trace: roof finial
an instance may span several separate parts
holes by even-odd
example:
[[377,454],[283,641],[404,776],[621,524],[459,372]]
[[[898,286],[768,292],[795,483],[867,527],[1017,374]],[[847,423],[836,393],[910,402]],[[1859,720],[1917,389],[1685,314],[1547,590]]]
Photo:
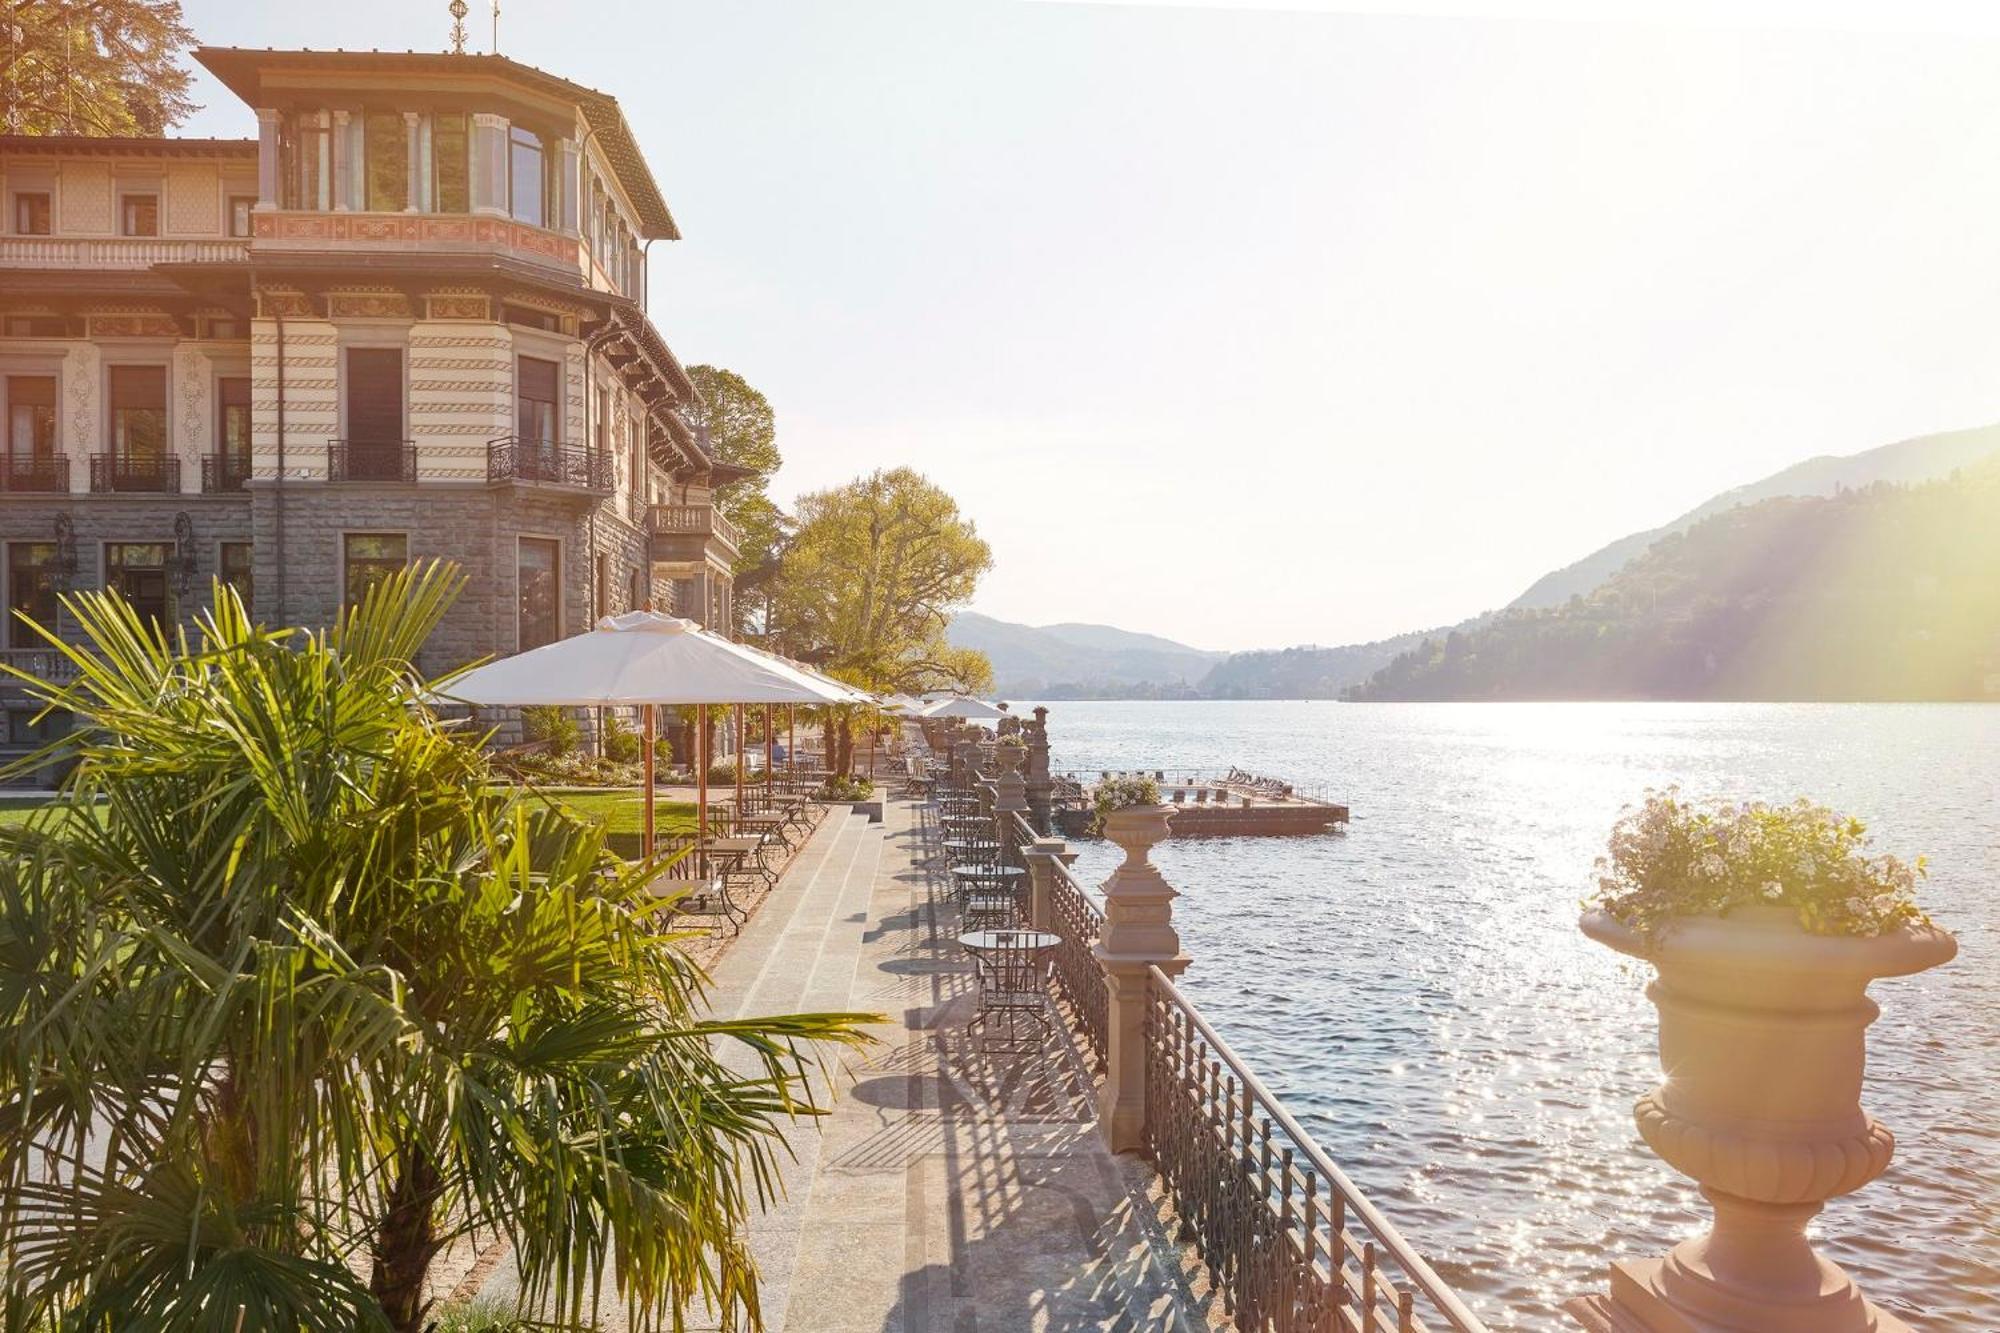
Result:
[[466,0],[451,0],[448,10],[454,20],[451,31],[452,50],[454,54],[465,54],[466,33],[464,20],[469,11]]

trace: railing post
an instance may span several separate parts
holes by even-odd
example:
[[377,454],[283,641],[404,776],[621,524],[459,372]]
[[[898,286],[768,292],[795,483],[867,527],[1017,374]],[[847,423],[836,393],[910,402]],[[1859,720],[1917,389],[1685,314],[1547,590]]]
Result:
[[1024,728],[1027,741],[1027,759],[1025,775],[1025,797],[1031,813],[1031,822],[1039,833],[1046,835],[1052,832],[1053,788],[1049,766],[1049,748],[1046,722],[1048,711],[1046,707],[1037,706],[1033,711],[1034,717]]
[[1030,929],[1058,933],[1059,927],[1053,903],[1055,879],[1058,868],[1071,865],[1078,854],[1069,850],[1064,839],[1051,837],[1038,837],[1020,851],[1029,875],[1028,925]]
[[1102,885],[1105,919],[1093,952],[1105,972],[1108,1005],[1105,1078],[1099,1092],[1100,1129],[1113,1152],[1142,1151],[1146,1141],[1146,1049],[1145,1022],[1150,990],[1150,969],[1157,966],[1169,976],[1176,976],[1188,965],[1172,923],[1172,900],[1178,896],[1150,860],[1151,848],[1168,835],[1173,808],[1157,804],[1113,810],[1105,818],[1105,834],[1125,852],[1125,858]]

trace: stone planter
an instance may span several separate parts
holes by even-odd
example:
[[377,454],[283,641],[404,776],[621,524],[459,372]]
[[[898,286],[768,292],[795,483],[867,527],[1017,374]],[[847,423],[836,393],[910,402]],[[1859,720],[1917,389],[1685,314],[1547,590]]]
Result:
[[1828,1198],[1857,1190],[1884,1171],[1893,1152],[1894,1136],[1860,1107],[1867,1027],[1880,1012],[1865,990],[1872,979],[1916,973],[1950,960],[1957,942],[1942,930],[1918,926],[1871,939],[1807,934],[1784,907],[1758,906],[1669,924],[1650,941],[1601,911],[1586,912],[1580,926],[1592,939],[1654,964],[1659,973],[1646,992],[1659,1011],[1659,1053],[1665,1080],[1634,1107],[1642,1138],[1664,1161],[1697,1182],[1716,1213],[1709,1233],[1680,1243],[1663,1259],[1613,1264],[1610,1301],[1594,1298],[1577,1311],[1604,1327],[1692,1333],[1727,1330],[1764,1333],[1858,1333],[1907,1327],[1869,1304],[1846,1273],[1814,1252],[1804,1230]]

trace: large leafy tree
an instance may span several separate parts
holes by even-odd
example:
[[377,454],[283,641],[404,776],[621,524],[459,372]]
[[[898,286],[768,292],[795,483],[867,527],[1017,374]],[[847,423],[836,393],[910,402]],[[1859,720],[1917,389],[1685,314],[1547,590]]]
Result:
[[[945,688],[973,690],[991,687],[991,667],[983,654],[951,645],[945,636],[953,612],[972,599],[979,577],[992,568],[991,550],[948,493],[911,468],[878,471],[845,485],[801,496],[797,506],[797,531],[786,549],[773,589],[774,635],[785,651],[866,688],[915,694]],[[836,770],[851,772],[851,724],[836,727]]]
[[748,630],[752,611],[777,570],[778,554],[787,534],[787,516],[768,496],[768,481],[783,462],[776,444],[775,414],[767,398],[735,372],[715,366],[695,365],[687,370],[701,397],[693,414],[696,424],[705,429],[716,460],[753,471],[754,475],[718,488],[714,498],[717,509],[742,532],[742,545],[734,570],[739,634]]
[[0,124],[7,132],[31,134],[160,135],[197,109],[188,94],[190,75],[179,59],[192,40],[178,0],[0,0]]
[[856,1040],[858,1016],[826,1014],[716,1022],[703,1014],[703,979],[662,917],[651,868],[608,855],[600,827],[491,780],[483,755],[432,716],[414,656],[451,601],[455,579],[431,567],[385,581],[328,634],[301,635],[255,628],[227,589],[189,646],[169,640],[113,593],[66,600],[87,644],[67,650],[75,679],[31,688],[77,718],[76,767],[58,801],[0,842],[0,1326],[90,1330],[423,1329],[431,1264],[445,1246],[471,1231],[510,1239],[531,1310],[568,1328],[590,1320],[601,1281],[614,1281],[636,1329],[680,1325],[680,1312],[705,1302],[729,1328],[758,1324],[756,1273],[744,1243],[748,1216],[769,1195],[788,1117],[817,1110],[806,1076],[814,1042]]

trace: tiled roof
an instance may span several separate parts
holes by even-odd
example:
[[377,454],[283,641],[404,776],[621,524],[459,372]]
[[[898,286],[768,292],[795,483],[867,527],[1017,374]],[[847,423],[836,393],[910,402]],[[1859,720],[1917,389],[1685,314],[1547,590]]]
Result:
[[259,106],[263,73],[268,69],[306,70],[369,69],[410,77],[413,87],[421,87],[424,75],[482,73],[570,103],[581,111],[615,176],[638,213],[639,235],[649,239],[679,239],[680,233],[615,97],[500,55],[335,50],[329,51],[200,47],[194,57],[250,106]]

